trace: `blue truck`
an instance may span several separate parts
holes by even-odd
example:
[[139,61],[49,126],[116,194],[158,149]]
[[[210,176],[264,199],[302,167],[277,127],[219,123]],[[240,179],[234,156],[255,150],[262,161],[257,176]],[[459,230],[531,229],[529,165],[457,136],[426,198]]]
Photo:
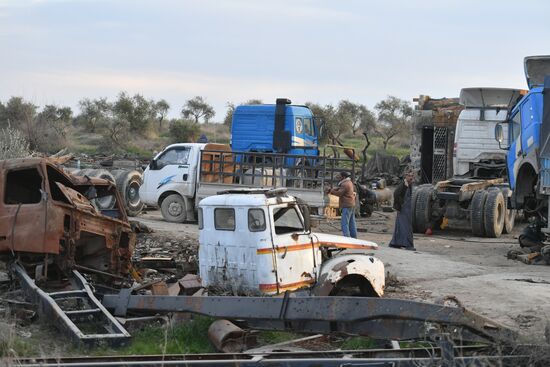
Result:
[[[508,127],[507,137],[504,136],[504,130],[502,124],[497,124],[495,128],[495,137],[499,144],[504,144],[507,151],[507,162],[508,180],[512,193],[508,201],[511,208],[522,210],[531,223],[527,230],[536,233],[524,233],[523,238],[528,237],[542,239],[550,232],[548,227],[550,188],[550,55],[548,56],[529,56],[524,59],[524,69],[529,91],[521,99],[510,112],[506,123]],[[508,140],[508,144],[503,143]]]
[[299,155],[307,158],[319,157],[319,129],[312,112],[307,106],[291,105],[290,99],[278,98],[275,104],[241,105],[236,108],[233,115],[231,131],[231,146],[233,151],[242,152],[276,153],[289,155],[286,159],[285,165],[290,166],[296,165],[300,159]]

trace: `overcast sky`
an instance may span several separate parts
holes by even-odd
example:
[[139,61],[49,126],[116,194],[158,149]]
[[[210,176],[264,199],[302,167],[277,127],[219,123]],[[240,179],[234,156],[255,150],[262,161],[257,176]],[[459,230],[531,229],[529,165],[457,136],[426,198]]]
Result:
[[179,0],[136,1],[132,0],[0,0],[0,100],[5,101],[11,96],[22,96],[41,106],[51,103],[76,107],[81,97],[114,97],[122,90],[156,99],[165,98],[172,106],[171,115],[176,117],[186,99],[202,95],[216,108],[215,122],[223,119],[228,101],[236,103],[255,98],[271,103],[278,97],[288,97],[297,105],[310,101],[326,104],[345,99],[371,106],[389,94],[408,100],[420,94],[442,97],[458,96],[460,88],[478,86],[526,87],[522,62],[525,55],[550,54],[550,2],[542,0],[505,1],[433,0],[419,1],[315,0]]

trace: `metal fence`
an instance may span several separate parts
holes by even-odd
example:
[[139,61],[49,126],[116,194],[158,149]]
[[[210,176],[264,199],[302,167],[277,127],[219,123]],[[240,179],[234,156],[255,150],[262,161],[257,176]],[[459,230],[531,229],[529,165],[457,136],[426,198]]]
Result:
[[201,152],[200,182],[227,184],[238,184],[250,186],[273,187],[318,188],[324,185],[337,183],[337,174],[344,170],[350,172],[352,179],[355,179],[355,160],[338,156],[315,156],[254,152],[236,152],[217,150],[205,150]]

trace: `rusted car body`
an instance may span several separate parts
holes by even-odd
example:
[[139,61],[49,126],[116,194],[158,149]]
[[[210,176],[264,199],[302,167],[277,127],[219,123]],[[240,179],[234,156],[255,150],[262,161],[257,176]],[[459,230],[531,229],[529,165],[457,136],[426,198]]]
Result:
[[[95,270],[115,274],[126,274],[129,270],[131,257],[135,243],[135,235],[132,231],[119,195],[113,183],[102,179],[72,176],[63,171],[51,161],[46,158],[0,160],[0,253],[10,253],[30,263],[38,263],[45,259],[44,266],[54,263],[62,270],[71,269],[75,264]],[[111,195],[116,198],[115,208],[110,210],[101,210],[94,204],[96,199]]]

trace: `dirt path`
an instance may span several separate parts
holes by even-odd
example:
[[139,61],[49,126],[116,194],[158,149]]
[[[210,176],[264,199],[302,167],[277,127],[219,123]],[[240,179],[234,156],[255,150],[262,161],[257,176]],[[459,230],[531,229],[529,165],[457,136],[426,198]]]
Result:
[[[387,270],[399,280],[399,288],[388,287],[388,296],[398,298],[409,298],[430,301],[449,295],[454,295],[468,308],[511,327],[518,328],[531,338],[543,338],[545,325],[550,318],[550,268],[545,266],[530,266],[519,262],[506,259],[506,252],[517,243],[515,237],[519,229],[512,235],[504,235],[498,239],[475,238],[466,230],[451,230],[441,231],[432,236],[415,235],[416,252],[388,248],[395,215],[391,213],[376,213],[370,218],[361,220],[358,225],[361,231],[367,228],[368,232],[360,232],[358,237],[377,242],[380,247],[375,253],[385,264]],[[137,218],[142,222],[150,226],[161,235],[166,235],[175,238],[198,238],[198,230],[196,224],[175,224],[162,221],[160,213],[154,211]],[[332,221],[321,225],[316,231],[339,233],[339,221]]]

